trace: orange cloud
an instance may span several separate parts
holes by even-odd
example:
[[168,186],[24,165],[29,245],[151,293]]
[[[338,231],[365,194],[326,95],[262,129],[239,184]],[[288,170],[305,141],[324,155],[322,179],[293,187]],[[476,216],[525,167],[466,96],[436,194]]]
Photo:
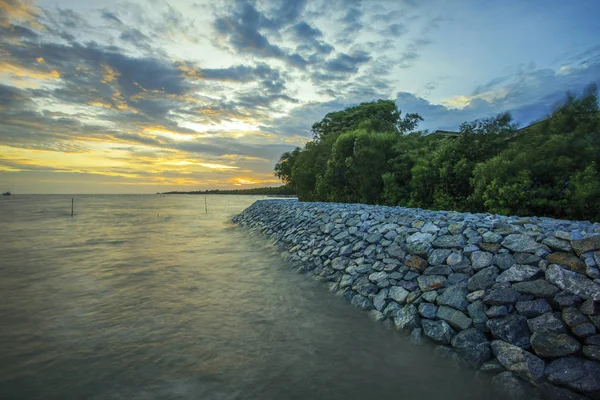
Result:
[[117,71],[115,71],[109,66],[105,64],[102,65],[103,74],[103,78],[101,82],[109,84],[108,83],[112,82],[117,79],[120,75]]
[[11,26],[11,21],[14,21],[22,23],[27,23],[36,29],[40,30],[44,30],[43,26],[37,22],[37,17],[40,12],[40,10],[32,4],[32,1],[26,0],[21,1],[19,0],[0,0],[0,26],[7,27]]
[[61,77],[60,73],[56,70],[45,71],[43,70],[29,68],[6,61],[0,61],[0,75],[4,74],[14,79],[18,79],[20,84],[16,85],[22,87],[33,86],[37,86],[37,83],[33,82],[29,82],[29,85],[22,80],[42,80],[57,79]]

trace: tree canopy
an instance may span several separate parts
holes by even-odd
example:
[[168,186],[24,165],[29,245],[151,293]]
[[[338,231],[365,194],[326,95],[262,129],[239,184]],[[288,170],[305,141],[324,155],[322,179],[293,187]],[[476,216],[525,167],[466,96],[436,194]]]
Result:
[[296,191],[301,201],[353,202],[519,215],[534,215],[600,221],[600,117],[596,85],[591,84],[579,97],[569,93],[547,118],[519,131],[508,112],[495,117],[461,124],[457,136],[428,135],[416,130],[422,118],[417,113],[403,116],[391,99],[361,104],[328,114],[312,126],[313,138],[305,146],[283,154],[275,167],[275,174]]

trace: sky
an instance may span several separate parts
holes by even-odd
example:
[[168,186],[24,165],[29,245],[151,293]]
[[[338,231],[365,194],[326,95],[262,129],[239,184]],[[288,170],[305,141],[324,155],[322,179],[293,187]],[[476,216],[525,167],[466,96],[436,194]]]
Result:
[[299,0],[163,1],[0,0],[0,190],[18,193],[150,193],[178,190],[245,188],[280,185],[272,169],[282,153],[311,140],[310,126],[328,113],[367,101],[394,99],[402,113],[418,113],[425,119],[418,128],[457,130],[460,123],[509,111],[521,126],[545,117],[568,91],[576,93],[592,82],[600,82],[600,0],[583,0]]

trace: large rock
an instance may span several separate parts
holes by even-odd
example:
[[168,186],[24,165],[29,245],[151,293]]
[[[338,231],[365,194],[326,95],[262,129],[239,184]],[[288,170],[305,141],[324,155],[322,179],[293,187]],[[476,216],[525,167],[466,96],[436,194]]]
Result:
[[423,274],[428,275],[442,275],[447,276],[452,275],[453,271],[449,266],[445,265],[436,265],[438,266],[434,266],[426,268],[423,272]]
[[486,323],[488,318],[486,313],[487,309],[481,299],[470,304],[467,308],[468,313],[474,323],[475,327],[481,330],[488,330]]
[[467,329],[472,326],[472,320],[466,316],[463,312],[446,306],[439,306],[437,316],[440,319],[444,320],[454,328],[459,330],[463,330]]
[[513,372],[528,380],[535,381],[539,381],[543,378],[545,365],[543,360],[519,347],[500,340],[495,340],[491,342],[491,348],[493,353],[501,364],[508,370]]
[[432,243],[433,247],[438,248],[462,248],[466,245],[466,241],[463,235],[444,235],[442,236],[438,236]]
[[560,290],[556,286],[549,283],[544,279],[539,279],[534,281],[518,282],[513,284],[512,288],[520,293],[532,295],[539,298],[550,298],[556,294]]
[[424,318],[431,319],[435,319],[437,316],[437,311],[438,307],[433,304],[424,302],[424,303],[419,304],[418,311],[420,315]]
[[426,260],[421,257],[417,255],[409,255],[405,261],[405,265],[409,267],[417,269],[421,271],[423,271],[427,266],[427,260]]
[[433,340],[439,343],[444,344],[449,344],[453,337],[455,333],[448,323],[442,320],[435,321],[427,320],[422,320],[422,326],[424,334]]
[[581,346],[577,340],[564,333],[535,332],[531,337],[531,345],[536,354],[542,357],[563,357],[578,352]]
[[574,390],[582,392],[596,392],[600,391],[600,364],[596,362],[572,357],[566,357],[555,360],[546,367],[545,374],[547,379],[551,382],[558,385],[567,387]]
[[406,252],[396,243],[393,243],[388,246],[386,250],[389,255],[394,258],[398,259],[402,259],[406,256]]
[[501,243],[503,246],[514,252],[534,253],[540,248],[540,244],[538,243],[530,236],[522,234],[509,234]]
[[476,271],[480,270],[489,266],[492,264],[493,255],[491,253],[482,251],[476,251],[470,254],[470,258],[472,266]]
[[427,258],[429,253],[431,249],[431,244],[427,242],[415,242],[407,244],[406,249],[409,254],[414,255],[425,258]]
[[574,250],[579,257],[581,254],[597,250],[600,250],[600,235],[595,235],[590,237],[582,239],[577,240],[573,240],[571,243]]
[[596,335],[596,329],[587,317],[583,314],[573,307],[567,307],[562,310],[562,319],[576,336],[584,338],[590,336]]
[[460,286],[453,286],[446,289],[443,294],[437,297],[436,301],[438,305],[444,305],[449,306],[462,311],[466,311],[469,304],[466,297],[469,291],[465,288]]
[[373,294],[378,291],[378,287],[369,281],[368,276],[364,276],[357,279],[352,286],[352,289],[359,294],[363,296],[368,296],[369,294]]
[[552,311],[551,307],[547,301],[543,299],[536,299],[538,300],[516,302],[515,306],[518,313],[528,318],[533,318]]
[[440,249],[442,248],[433,250],[429,256],[428,260],[429,264],[434,265],[439,265],[443,264],[450,254],[452,254],[451,250],[447,249]]
[[368,310],[373,308],[373,305],[371,301],[366,297],[357,294],[352,297],[351,303],[355,306],[364,310]]
[[564,252],[569,252],[573,249],[568,241],[559,239],[555,237],[550,236],[542,241],[542,243],[546,245],[552,249]]
[[546,280],[556,285],[561,289],[585,299],[590,299],[594,301],[600,301],[600,285],[596,283],[584,275],[567,270],[555,264],[548,265],[546,272]]
[[551,333],[562,333],[566,332],[566,327],[562,320],[558,316],[551,312],[549,312],[528,320],[527,323],[529,328],[532,332]]
[[388,293],[388,297],[394,300],[400,304],[404,304],[410,292],[404,288],[399,286],[394,286],[390,288]]
[[586,273],[586,266],[584,262],[578,257],[571,253],[559,252],[554,252],[545,257],[547,261],[552,264],[557,264],[567,268],[572,271],[577,272],[584,274]]
[[502,241],[503,237],[499,234],[495,232],[489,231],[484,233],[483,232],[482,238],[484,243],[499,243]]
[[475,328],[470,328],[458,333],[453,339],[451,343],[457,352],[462,361],[472,368],[478,368],[484,362],[490,359],[491,355],[490,345],[485,335]]
[[406,243],[423,242],[429,242],[432,240],[433,236],[432,234],[428,233],[417,232],[407,237],[406,241],[408,242]]
[[388,289],[382,289],[378,294],[374,296],[372,300],[374,306],[376,310],[382,312],[385,307],[387,304],[386,300],[388,295]]
[[498,275],[498,269],[492,266],[483,269],[478,272],[471,277],[468,281],[467,286],[469,291],[473,291],[486,289],[492,286],[495,282]]
[[583,346],[583,354],[588,358],[595,361],[600,361],[600,346],[594,345],[585,345],[587,346]]
[[532,280],[540,277],[544,276],[544,272],[540,268],[527,265],[515,264],[515,265],[504,271],[497,277],[497,282],[519,282]]
[[501,288],[493,290],[485,296],[483,302],[489,305],[498,305],[513,304],[519,299],[520,295],[517,291],[511,288]]
[[414,305],[411,304],[404,307],[398,311],[394,319],[394,322],[397,328],[402,329],[410,329],[414,328],[419,327],[420,321],[417,309]]
[[446,276],[428,275],[422,275],[417,278],[417,282],[420,289],[424,292],[435,290],[445,285],[447,280]]
[[530,348],[530,340],[531,332],[528,326],[526,317],[512,314],[505,317],[488,320],[487,325],[494,337],[509,343],[525,349]]
[[495,254],[492,261],[492,265],[497,265],[500,269],[505,270],[516,264],[516,260],[514,256],[512,254],[508,253],[498,253],[500,254]]

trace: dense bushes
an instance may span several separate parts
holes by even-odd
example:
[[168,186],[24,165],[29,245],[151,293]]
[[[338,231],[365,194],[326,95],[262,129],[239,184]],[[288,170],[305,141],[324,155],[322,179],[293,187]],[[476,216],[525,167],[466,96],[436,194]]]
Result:
[[275,174],[295,189],[301,201],[355,202],[465,211],[523,215],[552,216],[562,218],[600,220],[600,119],[596,85],[590,85],[580,97],[570,95],[548,118],[525,129],[517,130],[507,112],[494,118],[462,124],[458,136],[428,135],[422,132],[413,132],[421,118],[418,114],[409,114],[402,118],[393,101],[385,100],[367,103],[329,114],[321,121],[313,125],[314,138],[302,148],[283,154],[275,169]]

